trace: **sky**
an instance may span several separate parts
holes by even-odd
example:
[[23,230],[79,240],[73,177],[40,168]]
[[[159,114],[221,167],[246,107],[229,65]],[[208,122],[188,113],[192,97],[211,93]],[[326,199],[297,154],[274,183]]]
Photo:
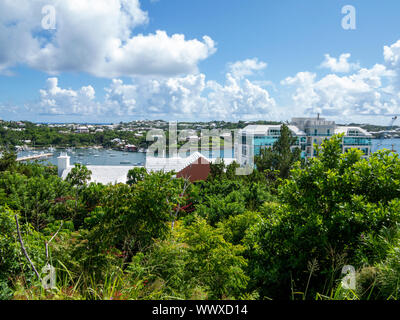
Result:
[[400,114],[400,0],[352,0],[278,0],[217,0],[0,0],[0,118],[6,120],[26,120],[38,122],[113,122],[152,119],[187,121],[289,120],[294,117],[322,116],[341,123],[370,123],[388,125],[394,115]]

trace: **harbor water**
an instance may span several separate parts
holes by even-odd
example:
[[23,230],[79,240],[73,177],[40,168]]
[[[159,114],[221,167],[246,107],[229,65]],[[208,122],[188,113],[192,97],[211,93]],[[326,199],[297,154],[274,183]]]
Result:
[[[146,159],[146,153],[138,152],[127,152],[105,149],[84,148],[86,149],[75,149],[67,151],[68,154],[71,158],[70,164],[80,163],[84,165],[133,166],[144,166]],[[383,149],[395,150],[396,152],[400,152],[400,139],[372,139],[372,152]],[[45,163],[49,162],[54,165],[57,165],[57,158],[61,152],[66,152],[66,150],[57,149],[51,151],[54,156],[40,160]],[[49,153],[48,148],[43,150],[29,151],[22,151],[18,152],[18,158],[28,156],[37,155],[41,153]],[[206,157],[210,158],[225,157],[222,150],[220,154],[218,151],[209,152],[202,152]],[[227,154],[227,158],[233,158],[233,149],[231,153]]]

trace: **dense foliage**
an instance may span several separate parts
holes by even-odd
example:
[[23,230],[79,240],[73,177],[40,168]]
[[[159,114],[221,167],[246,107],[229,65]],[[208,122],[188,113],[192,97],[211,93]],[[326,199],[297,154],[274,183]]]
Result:
[[[400,255],[400,158],[389,151],[379,151],[366,160],[356,149],[341,155],[341,136],[335,136],[323,142],[317,157],[305,163],[299,162],[298,151],[289,149],[291,133],[283,127],[282,136],[271,150],[267,150],[256,159],[257,169],[249,176],[236,176],[237,163],[226,166],[222,163],[212,165],[208,180],[194,183],[174,178],[174,173],[148,173],[141,168],[129,171],[128,184],[106,185],[88,183],[91,173],[83,166],[76,166],[65,181],[57,178],[56,169],[33,163],[16,163],[12,155],[5,152],[0,164],[0,299],[345,299],[386,299],[399,297]],[[16,217],[21,228],[21,237],[28,255],[39,273],[48,262],[57,269],[56,289],[44,290],[22,250],[16,226]],[[353,290],[342,288],[342,267],[351,264],[356,270],[357,287]]]

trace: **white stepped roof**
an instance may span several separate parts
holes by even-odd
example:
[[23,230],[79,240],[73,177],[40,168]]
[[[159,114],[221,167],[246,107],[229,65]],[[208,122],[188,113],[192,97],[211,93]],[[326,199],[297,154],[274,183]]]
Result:
[[[148,172],[155,171],[162,171],[167,172],[174,171],[177,173],[187,167],[201,158],[202,163],[206,164],[209,163],[215,163],[221,159],[217,158],[209,158],[198,152],[196,152],[188,157],[172,157],[168,158],[162,157],[146,157],[146,168]],[[223,158],[224,164],[228,165],[234,162],[238,162],[236,158]]]
[[[88,170],[92,171],[90,182],[100,183],[105,184],[127,183],[127,179],[128,171],[134,167],[128,166],[86,166]],[[65,180],[67,176],[71,171],[73,167],[72,165],[63,171],[61,178]]]
[[188,157],[172,157],[168,158],[162,157],[152,157],[148,156],[146,159],[146,166],[147,171],[162,171],[167,172],[174,171],[177,173],[196,161],[201,157],[201,163],[207,164],[207,163],[212,162],[206,157],[199,152],[195,152]]

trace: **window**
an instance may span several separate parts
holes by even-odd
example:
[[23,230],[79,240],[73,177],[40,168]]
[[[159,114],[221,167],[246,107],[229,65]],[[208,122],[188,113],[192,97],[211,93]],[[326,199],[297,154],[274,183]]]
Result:
[[358,136],[362,134],[357,130],[349,130],[348,132],[348,136]]
[[270,129],[269,131],[269,135],[274,136],[279,136],[280,134],[280,130],[278,129]]

